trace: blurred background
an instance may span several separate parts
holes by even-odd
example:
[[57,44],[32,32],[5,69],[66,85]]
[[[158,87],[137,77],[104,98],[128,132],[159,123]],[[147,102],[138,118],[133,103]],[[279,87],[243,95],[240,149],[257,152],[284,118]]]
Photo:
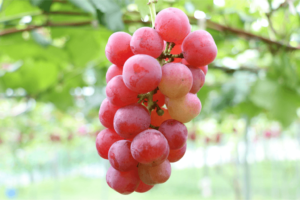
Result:
[[106,185],[105,176],[109,163],[98,156],[95,147],[95,138],[98,132],[103,129],[98,119],[99,106],[105,97],[105,74],[110,64],[105,55],[104,50],[109,36],[116,31],[124,31],[131,34],[141,26],[151,26],[147,4],[148,0],[0,0],[0,199],[35,200],[119,200],[146,200],[150,199],[179,200],[185,199],[232,200],[300,199],[300,6],[300,0],[158,0],[156,7],[157,11],[170,7],[176,7],[183,10],[189,16],[192,30],[205,29],[212,34],[218,47],[218,55],[214,63],[210,64],[205,85],[198,94],[203,106],[201,114],[187,125],[189,132],[188,149],[183,159],[172,165],[172,177],[164,184],[155,186],[152,190],[144,194],[134,194],[123,196],[115,192]]

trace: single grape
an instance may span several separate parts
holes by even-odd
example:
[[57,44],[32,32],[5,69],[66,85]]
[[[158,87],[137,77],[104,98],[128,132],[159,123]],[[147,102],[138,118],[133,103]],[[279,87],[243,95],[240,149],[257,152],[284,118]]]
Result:
[[206,76],[208,69],[208,65],[204,65],[206,66],[197,67],[199,68],[203,71]]
[[132,138],[134,137],[141,132],[149,128],[151,120],[150,114],[149,113],[147,109],[143,106],[139,104],[133,104],[121,108],[117,111],[114,117],[114,128],[117,133],[122,137],[127,139],[128,138]]
[[182,123],[178,121],[173,119],[169,119],[169,120],[164,121],[159,128],[159,131],[164,135],[168,142],[169,146],[171,150],[180,149],[186,142],[188,136],[188,132],[186,126]]
[[156,111],[157,110],[153,110],[151,113],[151,125],[156,126],[160,126],[165,120],[172,119],[172,118],[169,113],[167,109],[163,108],[161,108],[164,112],[165,113],[161,116],[158,115]]
[[178,42],[182,40],[189,34],[191,29],[188,18],[184,12],[177,8],[166,8],[159,12],[155,20],[155,30],[161,35],[162,39],[168,42]]
[[161,81],[159,84],[159,90],[165,95],[170,98],[179,98],[185,96],[190,90],[192,86],[193,81],[193,77],[191,72],[188,67],[182,64],[178,63],[168,63],[162,67],[162,76]]
[[145,54],[153,57],[156,58],[160,56],[163,50],[164,45],[161,37],[157,32],[156,30],[148,27],[143,27],[136,30],[131,39],[130,44],[131,49],[134,54]]
[[191,70],[193,77],[193,82],[192,87],[190,91],[190,93],[197,94],[198,92],[203,86],[205,82],[205,75],[203,71],[199,68],[188,68]]
[[131,38],[130,34],[123,32],[114,32],[109,38],[107,44],[105,48],[105,53],[108,60],[112,63],[118,66],[123,66],[126,60],[132,56],[134,55],[131,50],[130,46],[130,42]]
[[112,103],[117,106],[121,107],[135,103],[138,101],[137,95],[139,94],[127,88],[125,84],[124,85],[123,76],[121,75],[117,75],[119,76],[116,76],[110,80],[106,87],[106,91],[107,99]]
[[168,99],[168,103],[167,106],[170,114],[172,118],[179,121],[183,123],[186,123],[190,121],[194,118],[200,113],[201,109],[201,103],[197,96],[195,94],[189,93],[188,94],[181,98],[177,99]]
[[[157,105],[161,107],[165,104],[165,96],[158,90],[156,94],[153,95],[153,101],[156,102],[157,100]],[[148,105],[147,100],[144,102],[145,107],[146,106]]]
[[124,139],[118,135],[113,129],[104,129],[97,135],[96,140],[96,148],[98,152],[98,153],[102,158],[107,159],[108,159],[108,152],[113,143],[116,143],[114,142]]
[[190,68],[196,68],[197,70],[197,68],[201,69],[204,73],[206,76],[208,69],[208,65],[202,66],[193,66],[188,63],[185,59],[182,59],[181,62],[183,64]]
[[109,186],[110,187],[116,191],[124,195],[129,194],[135,191],[140,183],[139,175],[138,174],[138,170],[136,169],[130,171],[122,172],[119,171],[110,166],[110,167],[107,172],[106,177],[106,181]]
[[154,187],[154,185],[148,185],[144,183],[141,181],[140,182],[140,183],[138,187],[135,191],[136,192],[140,193],[144,193],[148,191]]
[[185,145],[179,149],[174,150],[170,150],[169,157],[168,155],[168,160],[172,163],[179,161],[184,155],[186,151],[187,146],[186,142]]
[[108,158],[110,163],[112,167],[119,171],[130,171],[136,169],[138,162],[132,157],[130,149],[131,143],[130,141],[125,140],[121,140],[116,142],[110,147],[108,154]]
[[106,97],[102,102],[99,111],[99,119],[102,125],[106,127],[106,128],[110,128],[113,129],[113,122],[114,116],[117,111],[120,107],[116,106],[110,102]]
[[153,166],[161,164],[167,157],[169,153],[169,148],[168,143],[166,139],[162,134],[162,133],[156,130],[152,129],[148,129],[140,133],[134,138],[132,143],[131,144],[131,153],[134,159],[138,161],[139,163],[144,164],[151,166]]
[[122,68],[117,66],[113,64],[113,65],[110,66],[107,71],[106,76],[106,83],[107,83],[114,77],[118,75],[122,75]]
[[207,65],[212,62],[216,58],[217,52],[217,47],[212,36],[206,31],[202,30],[198,30],[189,34],[184,40],[182,44],[182,50],[184,57],[187,62],[193,66],[203,66]]
[[171,167],[170,162],[166,159],[164,162],[159,165],[155,166],[150,166],[142,164],[139,164],[138,169],[138,173],[141,180],[143,182],[148,185],[153,185],[162,183],[166,182],[169,178],[171,174]]
[[123,77],[125,85],[130,89],[140,94],[149,92],[155,89],[161,81],[162,73],[161,67],[158,61],[154,58],[150,56],[146,55],[135,55],[128,59],[125,63],[123,69]]

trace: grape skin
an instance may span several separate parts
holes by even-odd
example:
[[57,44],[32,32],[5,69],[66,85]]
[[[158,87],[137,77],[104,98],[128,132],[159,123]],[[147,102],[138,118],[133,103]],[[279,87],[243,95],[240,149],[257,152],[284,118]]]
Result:
[[114,77],[118,75],[122,75],[122,68],[117,66],[113,64],[113,65],[110,66],[107,71],[106,76],[106,83],[107,83]]
[[178,98],[182,97],[187,94],[190,90],[192,86],[193,78],[192,74],[188,67],[180,63],[168,63],[162,67],[162,78],[160,83],[159,84],[159,90],[165,95],[170,98]]
[[130,45],[131,35],[127,33],[123,32],[114,32],[109,38],[107,44],[105,48],[105,52],[106,56],[110,62],[118,66],[123,66],[126,60],[132,56],[134,55],[131,50]]
[[124,85],[123,76],[121,75],[117,75],[119,76],[116,76],[110,80],[106,87],[106,95],[108,100],[115,105],[121,107],[135,103],[138,101],[137,95],[139,94],[127,88],[125,84]]
[[141,181],[140,182],[140,183],[138,187],[135,191],[136,192],[140,193],[144,193],[148,191],[154,187],[154,185],[148,185],[144,183]]
[[159,57],[162,52],[164,48],[164,45],[163,40],[156,30],[148,27],[143,27],[136,30],[131,39],[130,44],[131,49],[134,54],[145,54],[151,56],[155,58]]
[[131,143],[130,141],[125,140],[121,140],[116,142],[110,147],[108,154],[108,158],[111,165],[113,167],[117,170],[120,171],[130,171],[136,169],[138,162],[132,157],[130,149]]
[[125,63],[123,69],[123,77],[125,85],[130,89],[140,94],[149,92],[153,90],[157,87],[161,80],[162,76],[162,72],[161,67],[158,61],[154,58],[150,56],[146,55],[135,55],[128,59]]
[[216,58],[217,54],[217,47],[212,36],[206,31],[202,30],[198,30],[189,34],[184,40],[182,44],[182,50],[184,57],[187,62],[193,66],[204,66],[210,64]]
[[113,105],[106,97],[102,102],[99,111],[99,119],[102,125],[106,127],[106,128],[110,128],[113,129],[113,122],[114,116],[117,111],[120,107]]
[[124,139],[118,135],[113,129],[104,129],[97,135],[96,140],[96,148],[98,152],[98,153],[102,158],[107,159],[108,159],[108,152],[113,143],[117,142],[118,141]]
[[171,167],[170,162],[166,159],[164,162],[159,165],[152,167],[147,165],[139,164],[138,169],[138,173],[140,178],[142,182],[146,183],[148,185],[153,185],[162,183],[166,182],[169,178],[171,174]]
[[186,151],[187,146],[186,142],[185,145],[179,149],[174,150],[170,150],[169,157],[168,155],[168,160],[172,163],[179,161],[184,155]]
[[118,192],[125,195],[129,194],[135,191],[137,188],[140,182],[140,181],[137,168],[134,170],[123,172],[121,172],[117,170],[110,166],[110,167],[107,172],[106,177],[107,184],[113,189]]
[[167,106],[170,114],[172,118],[179,121],[183,123],[186,123],[190,121],[194,118],[200,113],[202,106],[200,101],[196,95],[191,93],[188,93],[188,94],[181,98],[177,99],[169,99],[167,100],[168,102]]
[[114,128],[117,133],[122,137],[128,139],[128,138],[132,138],[134,137],[141,132],[149,128],[151,120],[150,114],[149,113],[147,109],[143,106],[139,104],[133,104],[121,108],[117,111],[114,117]]
[[189,68],[197,68],[201,69],[204,73],[206,76],[208,69],[208,65],[202,66],[193,66],[188,63],[184,58],[183,60],[182,58],[181,63],[185,65]]
[[205,82],[205,75],[203,71],[199,68],[188,68],[191,70],[193,77],[193,82],[192,87],[190,91],[190,93],[191,93],[195,94],[199,92],[199,91],[203,86]]

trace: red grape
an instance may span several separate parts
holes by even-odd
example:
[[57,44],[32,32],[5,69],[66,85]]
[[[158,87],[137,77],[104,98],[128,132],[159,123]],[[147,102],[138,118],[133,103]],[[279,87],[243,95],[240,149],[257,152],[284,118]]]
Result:
[[113,129],[113,122],[114,116],[117,111],[119,108],[120,107],[113,105],[106,97],[102,102],[102,103],[99,110],[99,119],[103,126],[107,127],[105,128],[109,128]]
[[146,93],[151,91],[155,89],[158,85],[161,80],[162,74],[161,66],[160,65],[158,61],[154,58],[150,56],[146,55],[135,55],[128,59],[125,63],[123,69],[123,76],[125,85],[130,89],[138,93]]
[[192,86],[193,81],[193,77],[191,72],[188,67],[182,64],[178,63],[168,63],[162,67],[162,78],[160,83],[159,84],[159,90],[165,95],[170,98],[178,98],[182,97],[187,94],[190,90]]
[[201,89],[205,82],[205,75],[203,71],[199,68],[188,68],[191,70],[193,77],[193,82],[192,87],[190,91],[190,93],[196,94]]
[[125,195],[125,194],[129,194],[135,191],[137,188],[140,182],[140,181],[137,169],[129,171],[123,172],[121,172],[117,170],[112,167],[110,167],[107,172],[106,177],[107,184],[113,189],[118,192]]
[[127,33],[123,32],[114,32],[109,38],[107,44],[105,48],[105,52],[106,56],[110,62],[118,66],[123,66],[126,60],[130,57],[134,55],[131,50],[130,45],[131,36]]
[[167,109],[163,108],[161,108],[164,112],[165,113],[161,116],[159,116],[156,112],[156,110],[153,110],[151,113],[151,125],[156,126],[160,126],[165,120],[172,119],[172,118],[169,113]]
[[151,120],[150,114],[149,113],[147,109],[143,106],[139,104],[132,104],[134,105],[129,105],[121,108],[117,111],[114,117],[114,128],[118,134],[124,138],[132,138],[134,137],[141,132],[149,128]]
[[185,59],[182,59],[181,62],[183,64],[190,68],[200,68],[204,73],[206,76],[208,69],[208,65],[202,66],[193,66],[188,63]]
[[144,183],[141,181],[140,182],[140,183],[138,187],[135,191],[135,192],[144,193],[148,191],[154,187],[154,185],[148,185]]
[[217,47],[212,36],[206,31],[202,30],[198,30],[189,34],[184,40],[182,44],[182,50],[184,57],[188,63],[192,65],[193,66],[203,66],[207,65],[212,62],[215,58],[217,54]]
[[158,165],[162,163],[167,157],[169,153],[169,148],[168,143],[166,139],[161,132],[158,131],[153,129],[149,129],[142,132],[136,136],[131,144],[131,151],[133,158],[139,162],[140,163],[152,166]]
[[140,178],[142,182],[146,183],[148,185],[153,185],[166,182],[169,178],[171,174],[171,167],[170,162],[166,159],[164,162],[159,165],[155,166],[151,166],[140,164],[139,163],[138,169],[138,173]]
[[159,128],[159,130],[166,138],[168,142],[170,149],[173,150],[181,148],[186,142],[188,136],[188,132],[186,126],[182,123],[178,121],[173,119],[169,119],[169,120],[164,121]]
[[118,135],[114,130],[110,129],[104,129],[97,135],[96,140],[96,148],[98,152],[98,153],[102,158],[107,159],[108,159],[108,152],[112,144],[116,142],[117,141],[124,139]]
[[117,75],[119,76],[116,76],[110,80],[106,87],[106,91],[107,99],[112,103],[117,106],[121,106],[120,107],[132,104],[137,102],[138,100],[137,95],[139,94],[127,88],[125,84],[124,85],[123,76],[121,75]]
[[168,155],[168,160],[173,163],[174,162],[176,162],[180,160],[184,155],[186,151],[187,146],[186,142],[185,145],[179,149],[174,150],[170,150],[169,157]]
[[122,68],[117,66],[113,64],[113,65],[110,66],[107,71],[106,76],[106,83],[107,83],[114,77],[118,75],[122,75]]
[[188,94],[181,98],[177,99],[168,99],[168,103],[167,106],[170,114],[172,118],[179,121],[183,123],[186,123],[190,121],[194,118],[200,113],[201,109],[201,103],[197,96],[195,94],[189,93]]
[[113,168],[114,168],[119,171],[130,171],[136,169],[138,162],[132,157],[130,149],[131,142],[126,140],[122,140],[115,142],[110,148],[108,153],[108,157],[109,161]]
[[163,41],[161,37],[157,32],[156,30],[148,27],[143,27],[136,30],[131,39],[130,44],[131,49],[134,54],[145,54],[151,56],[155,58],[159,57],[163,50],[164,45]]
[[184,39],[190,32],[191,26],[190,28],[189,20],[185,13],[179,9],[177,8],[166,8],[158,13],[155,20],[155,28],[157,32],[161,35],[162,39],[168,42],[178,42]]
[[[165,104],[165,96],[158,90],[156,94],[153,95],[153,101],[156,102],[157,100],[157,105],[161,107]],[[146,100],[144,103],[145,107],[146,106],[148,105]]]

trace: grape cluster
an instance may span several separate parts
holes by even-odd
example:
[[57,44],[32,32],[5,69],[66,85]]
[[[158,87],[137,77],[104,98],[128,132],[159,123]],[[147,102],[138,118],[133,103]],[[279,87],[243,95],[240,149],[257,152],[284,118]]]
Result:
[[187,127],[182,123],[187,123],[197,116],[201,110],[201,103],[196,94],[204,84],[207,71],[207,65],[213,61],[217,54],[217,47],[211,35],[203,30],[191,32],[189,20],[183,11],[176,8],[168,8],[160,11],[155,20],[155,29],[144,27],[137,30],[132,36],[124,32],[117,32],[111,35],[105,49],[105,53],[109,61],[113,63],[109,68],[106,75],[106,93],[107,97],[100,106],[99,115],[100,122],[108,129],[101,130],[96,139],[96,146],[99,156],[110,161],[111,167],[107,170],[106,181],[110,187],[121,194],[129,194],[133,192],[145,192],[151,189],[154,185],[166,182],[171,174],[171,167],[170,162],[175,162],[181,159],[185,153],[187,146],[186,142],[188,134]]

